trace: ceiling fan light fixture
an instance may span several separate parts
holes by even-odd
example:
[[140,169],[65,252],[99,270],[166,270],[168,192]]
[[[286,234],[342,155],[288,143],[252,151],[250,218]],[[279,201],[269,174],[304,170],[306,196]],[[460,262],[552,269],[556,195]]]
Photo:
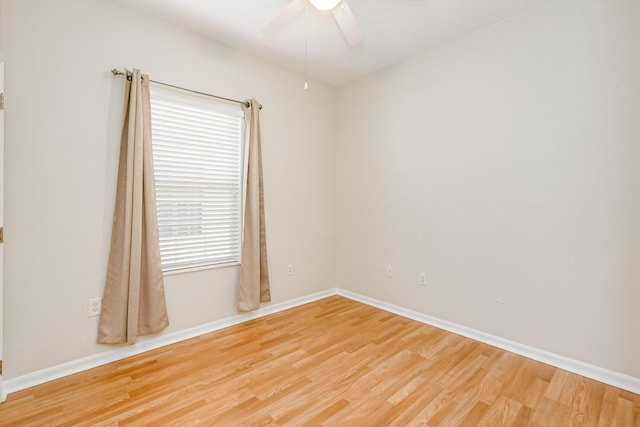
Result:
[[309,0],[309,1],[315,8],[320,10],[322,11],[326,11],[334,9],[338,4],[342,0]]

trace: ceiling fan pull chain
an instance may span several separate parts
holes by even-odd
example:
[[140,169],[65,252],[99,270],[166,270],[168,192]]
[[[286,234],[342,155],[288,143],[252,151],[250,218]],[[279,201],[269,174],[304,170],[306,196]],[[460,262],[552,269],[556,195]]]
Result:
[[305,50],[304,55],[305,53],[304,64],[304,90],[308,90],[307,70],[308,68],[308,35],[307,37],[308,29],[308,7],[309,1],[305,0]]

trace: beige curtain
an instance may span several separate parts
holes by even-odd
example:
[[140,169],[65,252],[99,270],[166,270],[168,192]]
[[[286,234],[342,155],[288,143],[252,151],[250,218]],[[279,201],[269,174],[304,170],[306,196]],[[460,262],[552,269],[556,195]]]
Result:
[[148,75],[141,75],[139,70],[133,70],[127,77],[125,85],[124,114],[122,129],[116,198],[113,222],[110,253],[98,333],[98,342],[104,344],[134,343],[139,335],[156,333],[168,326],[162,271],[160,259],[151,139],[151,127],[149,81]]
[[271,302],[267,257],[264,206],[264,201],[259,114],[260,104],[253,99],[243,105],[248,128],[248,147],[246,179],[246,190],[243,237],[238,300],[238,310],[243,311],[251,311],[259,308],[260,302]]

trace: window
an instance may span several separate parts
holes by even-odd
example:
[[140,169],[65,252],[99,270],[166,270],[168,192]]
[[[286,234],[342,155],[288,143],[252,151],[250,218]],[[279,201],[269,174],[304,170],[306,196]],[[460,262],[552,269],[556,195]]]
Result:
[[241,242],[244,120],[242,108],[210,98],[157,85],[151,85],[151,98],[152,134],[160,250],[163,271],[239,262]]

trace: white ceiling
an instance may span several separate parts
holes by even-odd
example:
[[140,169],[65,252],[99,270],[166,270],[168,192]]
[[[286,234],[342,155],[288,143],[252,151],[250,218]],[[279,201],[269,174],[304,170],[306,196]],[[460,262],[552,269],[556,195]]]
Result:
[[[319,12],[309,5],[308,40],[308,75],[333,85],[339,86],[409,57],[419,52],[460,37],[520,13],[548,0],[346,0],[351,8],[360,26],[364,41],[357,46],[347,46],[330,12]],[[290,0],[112,0],[124,6],[140,10],[238,49],[300,72],[304,71],[304,13],[300,14],[290,23],[271,36],[263,34],[262,28],[288,4]]]

